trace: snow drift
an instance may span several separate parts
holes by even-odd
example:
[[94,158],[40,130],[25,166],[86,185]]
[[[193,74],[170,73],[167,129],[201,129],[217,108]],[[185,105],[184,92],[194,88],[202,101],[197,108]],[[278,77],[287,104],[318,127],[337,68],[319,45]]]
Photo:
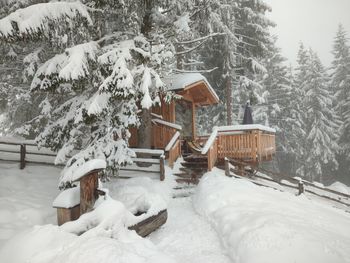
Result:
[[242,263],[254,263],[293,262],[304,263],[314,262],[323,263],[350,262],[350,215],[343,211],[331,207],[325,204],[310,200],[305,196],[295,196],[291,194],[257,186],[245,180],[225,177],[221,171],[215,170],[203,177],[194,196],[194,206],[198,212],[209,220],[220,236],[222,243],[233,262]]

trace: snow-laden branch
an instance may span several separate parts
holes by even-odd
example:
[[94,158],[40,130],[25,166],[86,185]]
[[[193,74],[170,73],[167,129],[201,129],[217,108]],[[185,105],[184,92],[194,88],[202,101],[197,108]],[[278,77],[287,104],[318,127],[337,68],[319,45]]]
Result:
[[[46,85],[49,81],[46,77],[49,77],[53,75],[58,75],[59,78],[66,81],[75,80],[79,79],[84,78],[89,75],[89,61],[96,61],[96,55],[99,48],[97,42],[90,42],[78,45],[73,47],[66,49],[65,53],[59,54],[44,63],[37,71],[34,77],[31,85],[31,89],[34,89],[40,86],[40,89],[45,89]],[[41,78],[45,77],[44,79]]]
[[53,21],[57,21],[61,20],[68,24],[79,16],[86,19],[90,25],[92,25],[92,21],[85,5],[78,1],[75,2],[59,2],[41,3],[17,10],[6,17],[0,20],[0,36],[6,38],[18,35],[18,36],[37,33],[48,27],[48,24]]
[[197,45],[189,49],[183,50],[185,51],[177,52],[175,55],[179,56],[182,55],[192,52],[200,47],[205,43],[206,43],[208,39],[206,39]]
[[212,34],[202,37],[191,40],[185,41],[177,41],[176,44],[186,45],[187,44],[192,44],[196,42],[203,41],[205,40],[213,37],[226,35],[226,33],[212,33]]
[[218,69],[218,67],[216,67],[211,69],[205,70],[193,70],[195,71],[188,70],[184,70],[176,69],[173,71],[175,71],[179,73],[209,73],[213,72],[213,71]]

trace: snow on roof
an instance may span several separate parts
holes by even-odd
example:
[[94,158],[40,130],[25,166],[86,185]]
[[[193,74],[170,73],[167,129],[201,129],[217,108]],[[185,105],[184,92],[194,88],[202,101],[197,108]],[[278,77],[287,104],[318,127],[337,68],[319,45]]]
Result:
[[166,83],[168,87],[168,90],[173,91],[181,90],[186,88],[188,86],[195,83],[200,81],[204,81],[208,87],[213,96],[219,101],[220,100],[218,96],[215,91],[207,80],[202,74],[198,73],[184,73],[180,74],[175,74],[169,77],[164,79],[164,83]]
[[73,166],[64,171],[64,173],[60,181],[63,182],[72,182],[77,181],[85,175],[94,170],[101,169],[105,169],[106,167],[106,161],[101,159],[94,159],[88,161],[81,165],[77,167]]
[[55,208],[71,208],[77,206],[80,202],[80,187],[73,187],[75,188],[70,188],[63,191],[59,194],[53,202],[52,206]]

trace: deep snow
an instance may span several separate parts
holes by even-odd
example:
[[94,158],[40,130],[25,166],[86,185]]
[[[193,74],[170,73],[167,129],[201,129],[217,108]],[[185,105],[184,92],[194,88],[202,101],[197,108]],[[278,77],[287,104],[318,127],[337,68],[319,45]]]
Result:
[[[174,193],[174,182],[171,177],[172,171],[166,166],[166,182],[144,178],[141,174],[132,179],[113,179],[102,186],[109,189],[109,195],[114,199],[100,200],[95,212],[87,214],[79,220],[59,227],[51,224],[56,224],[56,211],[52,207],[52,202],[58,193],[57,186],[61,170],[51,166],[37,166],[29,165],[23,170],[18,170],[18,164],[0,163],[0,254],[1,262],[22,263],[29,259],[31,263],[66,262],[114,262],[215,262],[221,263],[288,262],[350,262],[350,214],[335,208],[328,202],[313,198],[309,195],[299,197],[289,192],[283,192],[264,187],[259,187],[245,180],[225,177],[223,171],[216,169],[202,179],[193,196],[173,199]],[[134,218],[132,213],[142,210],[154,213],[167,207],[168,211],[168,222],[144,240],[125,228]],[[77,237],[82,230],[89,230]]]

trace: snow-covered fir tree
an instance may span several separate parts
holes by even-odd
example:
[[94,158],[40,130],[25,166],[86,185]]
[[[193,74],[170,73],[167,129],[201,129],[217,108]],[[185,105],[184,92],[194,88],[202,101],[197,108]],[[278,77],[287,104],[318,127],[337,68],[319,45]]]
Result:
[[328,84],[329,79],[325,69],[321,63],[316,53],[311,50],[307,51],[301,46],[298,56],[298,61],[299,65],[298,69],[296,82],[303,91],[303,103],[302,108],[304,112],[303,116],[306,134],[304,151],[303,156],[303,163],[298,170],[298,173],[309,180],[323,182],[328,179],[326,171],[334,170],[338,168],[338,163],[336,159],[336,154],[338,150],[337,137],[338,139],[338,119],[332,107],[332,101]]
[[[249,100],[254,104],[265,102],[264,96],[266,96],[265,87],[259,83],[257,76],[267,71],[261,62],[263,58],[267,55],[267,47],[271,40],[269,28],[275,24],[267,18],[266,13],[272,9],[263,1],[244,1],[236,0],[234,1],[217,1],[213,2],[211,7],[203,17],[207,18],[208,22],[202,31],[215,29],[219,32],[225,33],[225,35],[212,39],[210,43],[203,51],[202,56],[205,62],[204,66],[217,69],[207,76],[211,83],[213,83],[219,96],[224,104],[210,110],[204,110],[203,116],[211,116],[210,120],[216,125],[236,124],[241,122],[242,115],[245,103]],[[258,122],[264,122],[266,119],[266,112],[262,112],[258,107],[255,110],[255,117]],[[203,123],[207,123],[208,118],[204,117]],[[216,54],[211,57],[205,54]]]
[[188,29],[187,19],[177,2],[165,3],[158,1],[87,1],[82,2],[67,1],[42,3],[33,5],[17,10],[0,20],[0,35],[3,43],[43,42],[50,47],[51,57],[43,62],[36,60],[35,52],[23,62],[33,66],[28,75],[31,81],[30,92],[46,95],[40,103],[41,113],[25,124],[24,130],[28,132],[34,129],[41,132],[36,139],[40,146],[46,146],[59,151],[55,163],[65,162],[73,153],[74,148],[82,150],[69,159],[68,166],[77,166],[91,158],[106,158],[110,168],[119,166],[129,161],[133,153],[128,149],[129,127],[140,125],[139,110],[147,110],[156,103],[162,103],[159,94],[165,90],[161,78],[174,67],[174,48],[173,43],[177,34]]
[[269,55],[264,64],[266,66],[267,72],[263,76],[263,85],[265,86],[268,93],[266,103],[261,105],[268,114],[268,125],[275,128],[277,132],[276,136],[277,150],[276,158],[275,159],[278,165],[278,170],[287,174],[295,174],[297,168],[299,164],[298,161],[302,158],[300,150],[302,147],[300,138],[304,138],[305,134],[303,126],[301,111],[301,96],[300,91],[294,84],[294,77],[291,68],[286,65],[286,60],[281,54],[280,50],[274,42],[269,47]]
[[334,93],[333,102],[334,107],[340,118],[341,122],[339,144],[341,148],[338,158],[340,166],[338,174],[342,176],[349,173],[350,169],[350,115],[350,51],[347,35],[342,25],[339,25],[338,31],[334,40],[333,51],[334,59],[332,63],[331,86],[333,93]]

